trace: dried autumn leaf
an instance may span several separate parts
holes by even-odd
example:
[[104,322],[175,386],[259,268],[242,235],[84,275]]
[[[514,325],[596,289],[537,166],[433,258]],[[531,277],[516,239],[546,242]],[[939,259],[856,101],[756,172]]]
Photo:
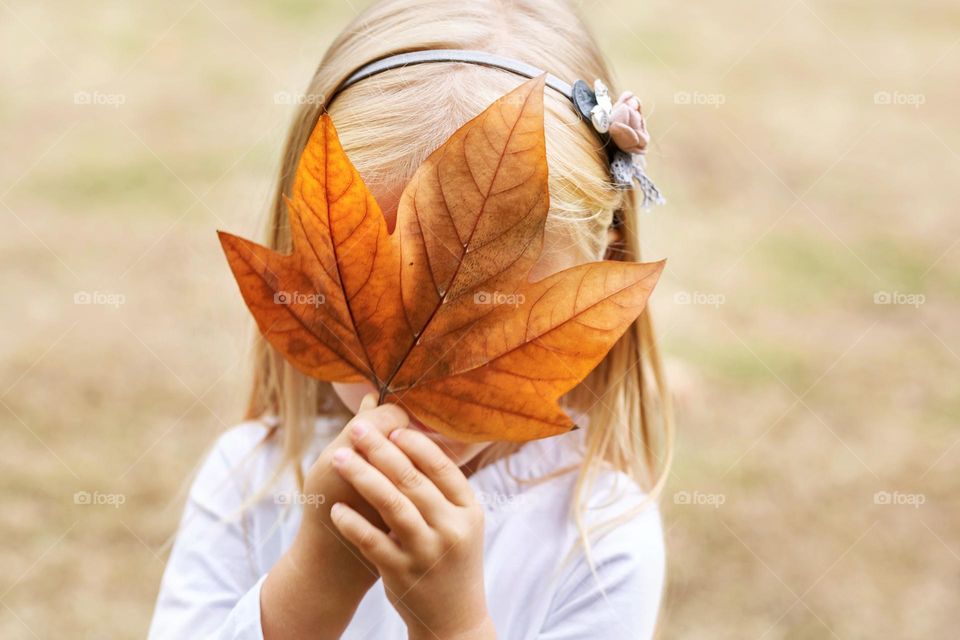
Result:
[[527,277],[541,253],[549,201],[543,117],[543,76],[508,93],[458,130],[423,162],[400,197],[395,231],[391,234],[380,208],[343,151],[329,115],[322,115],[301,157],[288,206],[293,248],[288,256],[221,231],[221,242],[244,299],[267,341],[299,370],[318,379],[334,382],[372,381],[383,401],[401,404],[427,427],[463,441],[507,440],[523,441],[561,433],[574,426],[556,400],[586,377],[643,309],[664,263],[595,262],[570,268],[533,283]]

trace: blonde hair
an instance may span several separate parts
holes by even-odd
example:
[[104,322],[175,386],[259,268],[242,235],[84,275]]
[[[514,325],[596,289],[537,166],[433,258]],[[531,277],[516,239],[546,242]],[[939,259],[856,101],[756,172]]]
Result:
[[[423,64],[385,72],[351,86],[329,101],[329,94],[356,68],[369,61],[400,52],[437,48],[482,50],[519,59],[567,80],[603,78],[617,96],[611,73],[589,32],[569,5],[561,0],[481,0],[458,4],[442,0],[380,0],[358,16],[330,46],[311,83],[288,136],[267,232],[270,247],[289,252],[291,241],[283,194],[289,194],[299,157],[324,107],[331,114],[346,152],[368,186],[405,184],[426,156],[459,127],[523,80],[508,72],[464,63]],[[664,482],[673,448],[670,405],[649,313],[645,312],[628,330],[588,378],[565,396],[564,404],[589,416],[585,452],[570,508],[588,552],[590,532],[585,524],[585,502],[600,466],[610,466],[629,475],[654,499]],[[606,157],[595,134],[576,116],[569,101],[548,88],[545,93],[545,121],[551,206],[547,224],[547,251],[575,251],[584,259],[640,259],[636,194],[612,187]],[[247,418],[279,417],[270,437],[282,437],[285,461],[293,467],[302,486],[301,461],[318,413],[349,415],[329,384],[301,375],[258,335],[254,347],[254,377]],[[508,454],[520,445],[496,443],[483,452],[481,464]],[[610,248],[607,234],[616,211],[622,219],[622,237]]]

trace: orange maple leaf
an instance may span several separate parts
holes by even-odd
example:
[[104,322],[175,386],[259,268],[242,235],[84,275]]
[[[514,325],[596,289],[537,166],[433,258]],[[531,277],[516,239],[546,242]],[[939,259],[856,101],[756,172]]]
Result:
[[287,201],[293,244],[292,254],[284,255],[221,230],[220,240],[243,297],[266,340],[294,366],[309,376],[332,382],[372,381],[383,402],[397,403],[430,428],[461,441],[528,440],[563,433],[574,425],[556,401],[588,375],[643,309],[665,263],[592,262],[564,270],[537,282],[529,282],[529,272],[541,254],[549,200],[543,116],[543,75],[508,93],[458,130],[424,161],[402,193],[392,234],[377,203],[343,150],[329,115],[321,115],[300,159],[291,196]]

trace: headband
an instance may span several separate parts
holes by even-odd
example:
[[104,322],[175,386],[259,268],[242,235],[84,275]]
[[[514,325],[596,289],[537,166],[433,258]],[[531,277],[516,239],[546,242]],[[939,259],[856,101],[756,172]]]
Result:
[[[546,85],[568,99],[577,115],[589,125],[597,135],[607,153],[613,183],[620,189],[632,189],[635,181],[643,195],[643,204],[646,209],[652,204],[665,204],[665,199],[645,172],[645,151],[650,139],[642,112],[640,100],[631,92],[623,92],[615,103],[611,101],[607,87],[598,79],[594,81],[592,89],[584,80],[577,80],[571,85],[547,72],[545,81]],[[501,69],[526,78],[533,78],[544,74],[543,70],[524,62],[482,51],[450,49],[433,49],[396,54],[382,58],[361,66],[336,87],[326,102],[328,107],[340,92],[360,81],[388,70],[419,64],[437,62],[461,62]]]

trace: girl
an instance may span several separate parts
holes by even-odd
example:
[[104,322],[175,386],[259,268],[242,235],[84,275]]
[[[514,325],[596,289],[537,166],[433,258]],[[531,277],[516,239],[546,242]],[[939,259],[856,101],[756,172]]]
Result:
[[[669,406],[649,318],[646,312],[624,335],[594,372],[562,401],[581,428],[563,435],[520,445],[501,443],[462,444],[421,427],[396,405],[378,406],[367,384],[324,384],[299,374],[260,338],[255,345],[254,381],[246,422],[222,435],[196,477],[163,580],[150,638],[498,638],[515,639],[650,638],[654,633],[664,576],[662,530],[654,500],[669,461]],[[610,74],[586,29],[563,0],[481,0],[463,4],[440,0],[382,0],[361,14],[331,46],[311,83],[306,99],[289,136],[269,228],[269,245],[289,252],[290,237],[283,197],[290,189],[298,159],[323,108],[333,117],[345,150],[388,217],[394,216],[400,192],[421,161],[459,127],[524,79],[479,61],[417,64],[370,74],[337,91],[352,72],[370,62],[405,52],[451,49],[485,51],[538,67],[558,78],[610,79]],[[576,115],[569,99],[549,88],[544,95],[551,205],[545,252],[533,278],[585,261],[638,258],[636,191],[614,188],[609,160],[590,125]],[[638,102],[621,123],[618,146],[646,146]]]

